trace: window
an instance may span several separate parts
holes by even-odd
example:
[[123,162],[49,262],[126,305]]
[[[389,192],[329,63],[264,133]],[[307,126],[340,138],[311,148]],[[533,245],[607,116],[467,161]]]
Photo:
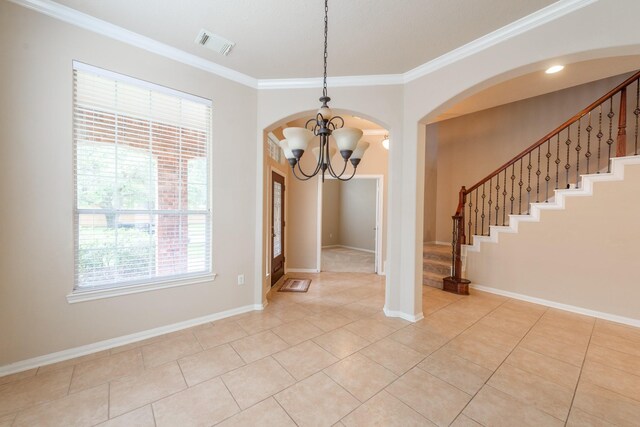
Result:
[[271,133],[269,133],[267,139],[267,143],[269,155],[276,163],[281,163],[281,153],[282,149],[279,145],[277,138]]
[[211,274],[211,216],[209,176],[210,165],[211,101],[83,64],[74,61],[74,110],[75,198],[75,283],[77,290],[155,283]]

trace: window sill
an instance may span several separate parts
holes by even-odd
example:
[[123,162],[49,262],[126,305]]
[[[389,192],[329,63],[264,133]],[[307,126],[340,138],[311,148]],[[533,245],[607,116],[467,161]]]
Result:
[[75,290],[66,296],[67,301],[71,304],[76,303],[94,300],[114,297],[168,288],[193,285],[213,281],[217,276],[216,272],[206,275],[181,279],[150,283],[151,284],[142,284],[99,289],[81,290]]

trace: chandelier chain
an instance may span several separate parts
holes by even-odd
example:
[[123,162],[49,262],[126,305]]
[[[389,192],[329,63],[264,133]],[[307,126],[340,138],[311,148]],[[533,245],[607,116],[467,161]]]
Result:
[[323,86],[323,97],[327,97],[327,70],[328,48],[328,0],[325,0],[325,5],[324,28],[324,63]]

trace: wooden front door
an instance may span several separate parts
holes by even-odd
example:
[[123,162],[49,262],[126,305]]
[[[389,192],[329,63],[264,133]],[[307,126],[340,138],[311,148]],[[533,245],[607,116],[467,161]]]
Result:
[[285,228],[284,215],[284,194],[285,190],[284,181],[284,177],[272,171],[272,183],[271,226],[272,239],[271,240],[271,283],[272,287],[284,274],[284,264],[285,260],[284,253],[284,232]]

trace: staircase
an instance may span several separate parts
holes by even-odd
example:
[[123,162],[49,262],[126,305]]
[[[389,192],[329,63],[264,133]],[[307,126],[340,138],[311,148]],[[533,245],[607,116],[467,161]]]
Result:
[[452,249],[451,245],[435,244],[423,244],[423,285],[434,287],[442,290],[443,279],[451,274],[451,259]]
[[[458,206],[453,217],[453,247],[451,261],[451,275],[443,279],[443,290],[461,294],[468,294],[468,286],[473,277],[463,277],[463,256],[467,251],[478,252],[482,242],[497,242],[499,233],[516,233],[521,222],[539,222],[541,211],[564,209],[566,197],[592,195],[593,182],[621,180],[625,164],[638,162],[639,121],[640,111],[640,70],[565,122],[468,189],[464,186],[460,189]],[[572,227],[568,225],[556,238],[570,232]],[[629,125],[631,135],[627,138],[627,121]],[[626,157],[628,152],[636,157]]]

